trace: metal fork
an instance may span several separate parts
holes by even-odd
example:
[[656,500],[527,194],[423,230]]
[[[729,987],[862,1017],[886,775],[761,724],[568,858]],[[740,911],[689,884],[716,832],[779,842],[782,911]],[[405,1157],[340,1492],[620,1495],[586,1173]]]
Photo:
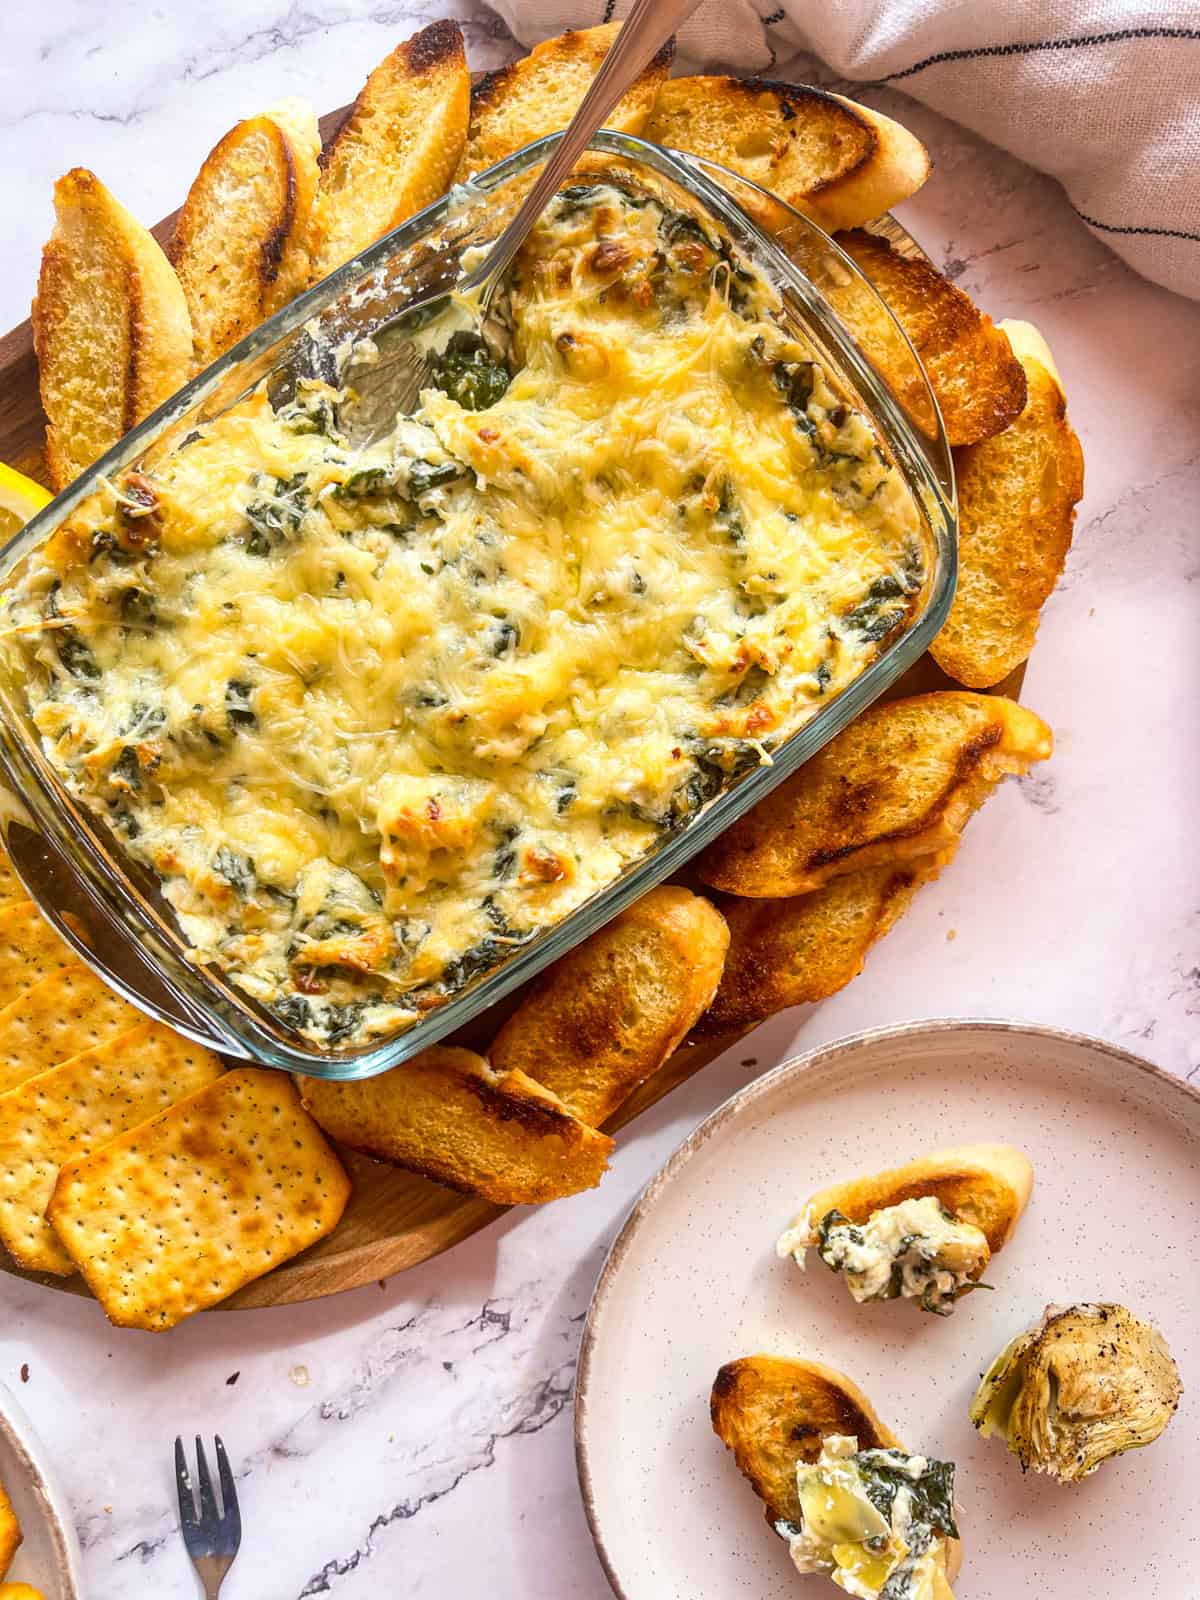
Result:
[[238,1552],[241,1538],[241,1522],[234,1479],[221,1437],[215,1435],[215,1449],[221,1492],[221,1505],[219,1509],[201,1438],[196,1436],[195,1443],[199,1489],[199,1509],[197,1514],[192,1478],[181,1438],[176,1436],[174,1448],[175,1467],[181,1530],[187,1552],[204,1586],[206,1600],[217,1600],[222,1583]]
[[[703,0],[636,0],[564,133],[514,217],[491,246],[481,264],[456,285],[460,305],[474,298],[475,319],[485,340],[489,331],[489,303],[508,265],[609,112],[663,46],[701,4]],[[430,384],[432,347],[410,338],[387,339],[389,329],[413,326],[421,311],[446,295],[440,288],[426,300],[408,306],[394,322],[377,331],[375,339],[383,345],[365,359],[349,364],[341,382],[355,397],[340,410],[339,423],[352,444],[362,446],[374,439],[384,418],[393,423],[397,414],[412,408],[420,391]]]

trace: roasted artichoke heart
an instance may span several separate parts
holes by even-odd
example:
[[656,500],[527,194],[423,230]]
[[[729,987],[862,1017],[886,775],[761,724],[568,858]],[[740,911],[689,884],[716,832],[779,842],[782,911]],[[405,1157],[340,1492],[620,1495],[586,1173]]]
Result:
[[1001,1436],[1024,1468],[1044,1472],[1064,1482],[1077,1481],[1092,1473],[1109,1457],[1153,1443],[1169,1422],[1181,1395],[1180,1377],[1163,1337],[1154,1327],[1117,1304],[1081,1304],[1066,1308],[1048,1307],[1040,1324],[1015,1338],[990,1366],[969,1408],[972,1422],[986,1436]]

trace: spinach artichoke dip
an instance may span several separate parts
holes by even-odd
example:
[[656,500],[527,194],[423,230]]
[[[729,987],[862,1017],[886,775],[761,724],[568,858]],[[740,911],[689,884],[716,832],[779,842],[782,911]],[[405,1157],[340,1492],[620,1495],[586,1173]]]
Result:
[[778,1522],[775,1530],[787,1540],[794,1565],[802,1573],[823,1573],[848,1594],[863,1600],[954,1600],[948,1576],[949,1556],[947,1541],[958,1537],[953,1510],[954,1464],[893,1449],[858,1450],[854,1436],[826,1435],[817,1462],[797,1464],[797,1490],[802,1512],[801,1523]]
[[952,1315],[956,1300],[980,1285],[977,1281],[991,1257],[986,1235],[974,1225],[957,1220],[934,1196],[908,1198],[896,1205],[874,1211],[865,1222],[853,1223],[838,1210],[829,1211],[816,1225],[808,1214],[781,1235],[775,1248],[779,1257],[790,1257],[804,1271],[807,1249],[815,1247],[821,1261],[833,1271],[842,1273],[855,1303],[917,1297],[923,1310],[942,1316]]
[[8,648],[18,651],[32,715],[48,755],[67,783],[157,875],[198,962],[214,963],[291,1027],[323,1046],[354,1044],[409,1025],[614,879],[747,766],[763,762],[905,624],[925,575],[921,527],[911,496],[868,425],[780,324],[778,294],[726,241],[692,217],[606,180],[563,190],[513,266],[499,306],[511,335],[503,363],[470,331],[451,337],[415,410],[367,448],[353,449],[339,430],[340,390],[310,381],[277,408],[256,391],[153,465],[103,485],[50,539],[6,596]]

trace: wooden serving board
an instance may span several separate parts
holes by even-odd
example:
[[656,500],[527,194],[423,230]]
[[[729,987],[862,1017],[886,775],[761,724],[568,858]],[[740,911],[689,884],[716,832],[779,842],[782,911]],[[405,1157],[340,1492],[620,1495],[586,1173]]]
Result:
[[[351,1201],[337,1229],[327,1239],[225,1301],[222,1309],[282,1305],[320,1298],[389,1277],[446,1250],[498,1218],[506,1208],[459,1194],[435,1183],[346,1151],[342,1153],[354,1183]],[[30,322],[26,321],[0,338],[0,458],[41,482],[47,481],[43,452],[44,427]],[[740,1029],[685,1044],[605,1125],[609,1133],[623,1127],[751,1031]],[[884,695],[887,699],[939,689],[959,689],[926,654]],[[452,1039],[482,1051],[496,1034],[503,1014],[515,1003],[512,999],[477,1019]],[[69,1293],[88,1294],[79,1277],[65,1279],[23,1272],[0,1248],[0,1269]],[[321,119],[322,136],[327,142],[350,110],[347,106]],[[1025,673],[1023,665],[992,692],[1017,696]],[[175,212],[151,229],[165,246],[174,227]]]

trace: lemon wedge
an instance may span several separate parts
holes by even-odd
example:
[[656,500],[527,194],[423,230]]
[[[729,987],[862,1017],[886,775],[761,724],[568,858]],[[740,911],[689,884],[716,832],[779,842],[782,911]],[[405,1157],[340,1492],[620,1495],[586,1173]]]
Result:
[[0,462],[0,540],[6,540],[14,534],[54,497],[41,485],[5,463]]

